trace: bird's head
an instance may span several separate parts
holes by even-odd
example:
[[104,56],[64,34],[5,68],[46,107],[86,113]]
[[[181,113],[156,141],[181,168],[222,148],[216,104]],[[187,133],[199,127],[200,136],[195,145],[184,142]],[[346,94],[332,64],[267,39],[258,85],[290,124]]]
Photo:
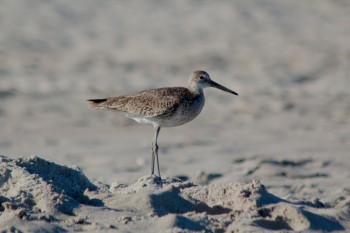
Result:
[[217,83],[212,80],[207,72],[199,70],[200,71],[197,71],[193,72],[189,80],[189,87],[194,91],[200,91],[208,87],[214,87],[223,91],[236,95],[238,95],[237,93]]

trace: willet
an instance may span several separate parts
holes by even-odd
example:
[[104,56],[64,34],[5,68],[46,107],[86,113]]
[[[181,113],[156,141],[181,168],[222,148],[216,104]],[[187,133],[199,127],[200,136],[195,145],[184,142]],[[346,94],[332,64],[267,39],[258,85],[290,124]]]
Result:
[[211,79],[207,72],[203,71],[194,71],[189,79],[187,88],[183,87],[172,87],[153,89],[142,91],[134,94],[100,99],[92,99],[88,100],[92,107],[98,109],[105,109],[116,110],[125,113],[125,116],[134,120],[139,123],[153,125],[154,129],[154,135],[152,143],[152,154],[151,175],[154,175],[154,169],[155,159],[157,160],[158,176],[160,177],[159,161],[158,156],[158,147],[157,140],[161,127],[173,127],[182,125],[192,120],[197,116],[198,116],[204,106],[205,100],[203,89],[207,87],[214,87],[226,92],[236,95],[239,95],[237,93],[211,80]]

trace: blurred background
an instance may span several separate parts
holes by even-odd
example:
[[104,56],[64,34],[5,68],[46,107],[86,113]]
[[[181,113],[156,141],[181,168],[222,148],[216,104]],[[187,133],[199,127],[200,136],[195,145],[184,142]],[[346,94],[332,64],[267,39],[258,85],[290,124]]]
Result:
[[[213,79],[239,93],[237,97],[212,89],[206,90],[206,105],[200,116],[192,122],[180,127],[162,129],[159,140],[161,170],[165,176],[200,177],[220,177],[221,181],[241,179],[250,179],[255,174],[268,184],[270,179],[266,172],[253,174],[258,163],[251,168],[248,160],[260,159],[309,161],[334,162],[340,170],[326,173],[326,177],[336,178],[339,171],[348,171],[350,144],[350,2],[346,0],[292,1],[265,0],[245,1],[177,1],[167,2],[155,0],[140,1],[46,0],[0,1],[0,154],[13,157],[36,155],[62,164],[79,166],[89,178],[109,182],[133,182],[140,176],[150,173],[150,146],[153,130],[151,126],[141,126],[113,112],[90,110],[85,99],[119,95],[163,86],[185,86],[189,75],[195,70],[202,69],[207,71]],[[338,175],[350,177],[349,172]]]

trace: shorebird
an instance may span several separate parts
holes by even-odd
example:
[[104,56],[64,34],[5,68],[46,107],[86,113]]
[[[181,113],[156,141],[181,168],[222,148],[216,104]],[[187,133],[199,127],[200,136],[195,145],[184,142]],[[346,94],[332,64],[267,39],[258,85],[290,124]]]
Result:
[[126,117],[130,118],[141,124],[149,124],[154,126],[154,135],[152,143],[152,152],[151,175],[154,175],[154,170],[155,158],[157,162],[158,175],[160,177],[159,161],[158,156],[158,145],[157,143],[158,137],[161,127],[173,127],[182,125],[192,120],[199,115],[205,103],[205,99],[203,89],[209,87],[214,87],[223,91],[236,95],[239,95],[237,93],[213,81],[207,72],[203,71],[194,71],[189,79],[187,88],[183,87],[171,87],[152,89],[139,92],[134,94],[98,99],[91,99],[87,100],[92,108],[101,109],[107,109],[119,111],[124,113]]

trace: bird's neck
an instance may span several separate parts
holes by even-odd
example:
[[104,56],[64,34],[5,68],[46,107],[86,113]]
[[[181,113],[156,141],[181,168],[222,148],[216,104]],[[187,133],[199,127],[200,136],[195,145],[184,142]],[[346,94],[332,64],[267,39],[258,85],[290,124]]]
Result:
[[191,83],[188,87],[188,88],[192,94],[193,93],[195,95],[204,95],[203,89],[198,86],[199,85],[193,84],[191,86]]

